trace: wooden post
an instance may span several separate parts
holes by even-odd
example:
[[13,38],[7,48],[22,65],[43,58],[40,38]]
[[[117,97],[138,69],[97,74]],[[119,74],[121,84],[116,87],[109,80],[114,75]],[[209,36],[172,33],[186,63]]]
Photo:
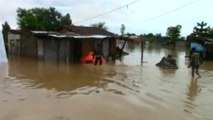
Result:
[[57,49],[56,47],[57,53],[57,63],[60,63],[60,42],[61,44],[60,40],[58,40],[56,41],[56,45]]
[[126,40],[125,40],[122,47],[120,51],[119,57],[121,58],[122,56],[123,50],[125,46],[126,42]]

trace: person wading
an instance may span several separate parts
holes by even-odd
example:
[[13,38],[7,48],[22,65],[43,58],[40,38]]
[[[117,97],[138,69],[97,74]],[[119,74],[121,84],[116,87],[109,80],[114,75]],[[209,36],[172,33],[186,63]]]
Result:
[[95,60],[94,65],[97,65],[98,61],[100,66],[101,64],[102,66],[102,54],[103,56],[101,45],[99,44],[97,44],[97,46],[94,50],[94,56]]
[[198,52],[196,52],[195,48],[192,48],[190,58],[190,62],[188,66],[188,68],[191,67],[192,71],[192,77],[194,77],[194,73],[195,73],[200,77],[201,77],[198,70],[200,65],[200,56]]

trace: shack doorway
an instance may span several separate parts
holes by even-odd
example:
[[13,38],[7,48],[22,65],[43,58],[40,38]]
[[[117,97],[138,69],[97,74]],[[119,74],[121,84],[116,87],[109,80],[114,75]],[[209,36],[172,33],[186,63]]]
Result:
[[75,62],[79,62],[82,56],[82,41],[78,40],[74,40],[72,45],[73,47],[72,46],[73,50],[71,54],[73,54],[73,61]]

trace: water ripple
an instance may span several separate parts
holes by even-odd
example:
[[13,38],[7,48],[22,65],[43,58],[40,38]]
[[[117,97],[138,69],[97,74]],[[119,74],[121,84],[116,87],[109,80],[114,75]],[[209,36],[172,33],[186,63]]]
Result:
[[[135,92],[139,93],[140,91],[134,88],[136,87],[133,87],[134,85],[129,84],[120,80],[109,78],[103,78],[104,81],[105,79],[105,81],[113,83],[124,88],[126,88]],[[132,87],[131,88],[131,86],[132,86]]]

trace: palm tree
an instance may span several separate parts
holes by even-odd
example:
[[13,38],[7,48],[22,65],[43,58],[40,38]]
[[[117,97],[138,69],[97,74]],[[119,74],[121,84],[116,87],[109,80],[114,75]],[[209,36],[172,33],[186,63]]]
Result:
[[208,34],[208,30],[209,32],[210,28],[211,27],[207,26],[207,22],[206,24],[203,20],[201,23],[197,23],[197,27],[196,25],[193,29],[193,34],[197,37],[206,37]]

